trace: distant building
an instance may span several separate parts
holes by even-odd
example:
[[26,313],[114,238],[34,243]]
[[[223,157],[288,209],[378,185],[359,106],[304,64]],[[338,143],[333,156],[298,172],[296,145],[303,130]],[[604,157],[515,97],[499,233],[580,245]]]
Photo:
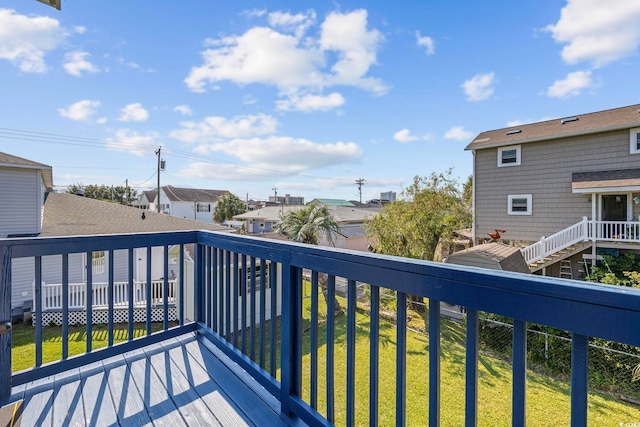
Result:
[[160,202],[160,212],[165,214],[209,223],[213,223],[213,213],[221,196],[230,192],[223,190],[198,189],[188,188],[179,188],[168,185],[160,188],[160,201],[158,201],[158,195],[156,190],[147,191],[143,191],[134,206],[151,211],[157,211],[157,206]]
[[380,196],[380,200],[384,203],[385,202],[395,202],[396,200],[396,192],[392,191],[387,191],[389,192],[381,192]]
[[292,196],[289,194],[285,194],[285,196],[269,196],[269,204],[286,205],[304,205],[304,197],[300,196]]

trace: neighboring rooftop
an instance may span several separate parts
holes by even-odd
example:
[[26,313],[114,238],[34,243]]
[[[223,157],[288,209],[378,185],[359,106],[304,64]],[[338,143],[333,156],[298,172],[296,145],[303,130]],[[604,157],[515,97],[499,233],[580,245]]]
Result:
[[53,188],[52,167],[47,165],[9,154],[0,152],[0,167],[14,167],[26,169],[33,169],[40,170],[42,174],[45,186],[50,192]]
[[309,202],[308,204],[322,204],[328,206],[337,206],[354,207],[354,205],[350,202],[346,200],[340,199],[332,199],[320,198],[316,198]]
[[530,274],[530,269],[525,260],[519,248],[511,246],[498,242],[493,242],[485,244],[478,245],[462,251],[454,253],[448,256],[446,262],[453,264],[486,267],[488,263],[493,264],[494,269]]
[[[247,220],[251,219],[258,220],[265,220],[275,222],[280,220],[282,214],[302,209],[306,206],[270,206],[234,216],[233,220]],[[327,207],[336,221],[339,223],[354,222],[362,222],[373,217],[377,212],[377,210],[371,209],[359,209],[354,207],[327,205]]]
[[[179,188],[170,185],[161,187],[171,202],[172,201],[192,202],[196,201],[201,203],[206,202],[216,202],[223,195],[229,193],[229,191],[223,190],[198,189],[190,188]],[[155,193],[154,198],[155,200]]]
[[214,224],[147,211],[142,211],[136,208],[65,193],[49,193],[45,202],[41,237],[85,235],[120,234],[128,233],[161,232],[196,230],[225,231],[229,233],[233,229]]
[[640,103],[629,106],[591,113],[572,116],[528,124],[487,131],[481,133],[464,149],[472,150],[539,141],[622,129],[626,129],[640,126]]

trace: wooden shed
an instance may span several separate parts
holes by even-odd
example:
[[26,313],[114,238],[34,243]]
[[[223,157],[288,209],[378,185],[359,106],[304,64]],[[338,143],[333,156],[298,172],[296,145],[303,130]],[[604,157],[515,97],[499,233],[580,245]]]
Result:
[[449,263],[490,269],[519,272],[522,273],[530,273],[530,270],[519,248],[496,242],[478,245],[462,251],[454,253],[448,256],[445,262]]

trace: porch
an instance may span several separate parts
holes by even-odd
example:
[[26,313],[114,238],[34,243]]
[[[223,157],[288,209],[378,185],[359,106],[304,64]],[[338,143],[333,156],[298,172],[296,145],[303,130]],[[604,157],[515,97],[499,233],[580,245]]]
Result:
[[[74,356],[69,350],[69,280],[62,280],[62,324],[60,328],[60,360],[48,362],[51,355],[43,353],[43,325],[34,322],[34,368],[12,373],[12,328],[4,321],[0,330],[0,403],[26,399],[23,416],[34,424],[69,425],[72,419],[82,425],[93,425],[92,421],[123,425],[148,423],[211,424],[285,425],[289,423],[316,425],[379,425],[381,407],[393,405],[392,425],[446,425],[458,420],[471,427],[487,417],[482,404],[494,394],[496,384],[505,384],[511,390],[508,413],[500,421],[521,426],[533,414],[545,416],[550,408],[532,405],[527,398],[532,374],[527,368],[527,324],[539,324],[565,331],[571,339],[571,368],[568,410],[564,414],[573,426],[582,426],[604,409],[601,403],[594,406],[589,386],[589,338],[596,337],[636,346],[640,345],[640,291],[429,262],[201,231],[151,234],[0,240],[0,320],[10,319],[11,259],[34,257],[35,315],[42,311],[42,256],[63,254],[126,250],[132,267],[135,248],[164,247],[163,269],[168,277],[168,248],[178,244],[182,266],[187,244],[195,244],[193,290],[186,289],[187,273],[181,269],[176,280],[178,326],[169,324],[168,279],[164,279],[161,330],[152,334],[151,301],[146,304],[145,336],[134,339],[133,298],[128,301],[127,339],[121,344],[114,343],[114,318],[107,321],[108,346],[95,350],[91,322],[85,326],[85,352]],[[510,347],[510,375],[491,376],[492,388],[479,387],[485,366],[481,361],[479,311],[507,317],[514,328]],[[441,301],[466,307],[463,356],[458,358],[442,347],[444,324],[440,316]],[[428,334],[420,351],[407,347],[407,295],[428,297]],[[381,292],[392,291],[396,311],[393,332],[382,319]],[[443,364],[453,364],[463,377],[462,386],[454,390],[441,382]],[[337,277],[346,280],[346,297],[338,323],[335,294]],[[357,300],[357,282],[367,283],[367,315],[365,324]],[[407,364],[418,359],[421,367],[420,393],[407,374]],[[412,411],[411,401],[414,393],[427,396],[428,408]],[[382,389],[393,389],[394,399],[380,400]],[[455,394],[453,406],[442,406],[442,396]],[[322,301],[321,274],[326,274],[326,302]],[[361,339],[367,342],[367,351],[356,350]],[[107,298],[108,311],[115,308],[115,298]],[[310,281],[302,280],[305,268],[311,271]],[[450,411],[464,409],[462,419]]]

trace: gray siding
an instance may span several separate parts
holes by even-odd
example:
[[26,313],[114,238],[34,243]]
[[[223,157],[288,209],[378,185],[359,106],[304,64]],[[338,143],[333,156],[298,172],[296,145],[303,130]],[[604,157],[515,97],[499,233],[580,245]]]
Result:
[[[591,217],[591,203],[587,194],[572,194],[572,173],[581,172],[635,168],[640,165],[640,154],[629,154],[629,130],[623,130],[526,144],[521,145],[521,166],[497,167],[497,147],[476,151],[474,163],[476,220],[476,239],[487,238],[487,233],[499,229],[507,229],[502,238],[512,240],[537,241],[542,236],[548,236],[580,221],[583,216]],[[532,215],[507,215],[507,195],[532,194]],[[639,207],[634,206],[636,218],[640,211]]]
[[39,171],[35,170],[0,167],[0,239],[12,234],[30,234],[40,232],[40,219],[41,207],[39,195],[40,182],[38,182],[40,175]]

